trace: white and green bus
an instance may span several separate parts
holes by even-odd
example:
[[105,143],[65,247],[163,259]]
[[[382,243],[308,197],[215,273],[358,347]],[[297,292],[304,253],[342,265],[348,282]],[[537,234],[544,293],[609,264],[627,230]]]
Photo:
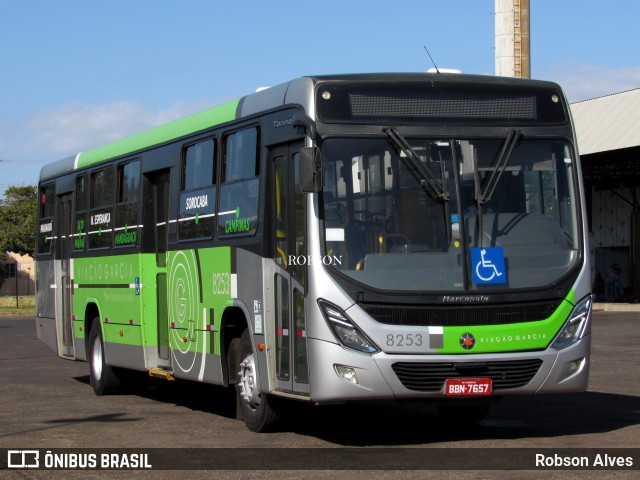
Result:
[[591,276],[580,164],[568,105],[560,87],[552,82],[454,74],[370,74],[303,77],[45,166],[40,174],[37,260],[37,330],[39,338],[64,358],[87,361],[94,392],[106,395],[129,370],[236,388],[239,412],[250,430],[263,431],[275,426],[283,400],[323,403],[389,399],[434,403],[443,414],[476,421],[486,414],[491,403],[506,395],[583,391],[587,386],[590,354]]

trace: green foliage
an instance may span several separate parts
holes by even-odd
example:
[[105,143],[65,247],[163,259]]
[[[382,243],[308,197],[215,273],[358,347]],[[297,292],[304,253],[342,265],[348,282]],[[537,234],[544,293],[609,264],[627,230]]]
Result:
[[15,296],[0,296],[0,316],[31,316],[35,315],[35,298],[33,295],[27,296],[20,295],[17,301]]
[[34,256],[36,240],[37,186],[10,186],[4,193],[4,198],[0,199],[0,252],[12,252]]

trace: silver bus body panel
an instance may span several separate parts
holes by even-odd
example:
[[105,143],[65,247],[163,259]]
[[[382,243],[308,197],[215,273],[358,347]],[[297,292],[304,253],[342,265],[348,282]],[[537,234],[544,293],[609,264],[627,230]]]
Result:
[[[317,263],[307,269],[308,281],[308,287],[305,305],[305,312],[307,316],[307,333],[310,338],[336,342],[334,336],[319,310],[317,299],[325,299],[346,311],[350,307],[356,302],[337,284],[322,265]],[[309,220],[307,224],[308,244],[308,255],[312,258],[322,258],[323,253],[320,241],[322,237],[319,222],[319,207],[317,194],[311,194],[311,201],[307,201],[307,212]],[[310,353],[310,358],[319,358]],[[314,381],[312,376],[310,381]]]
[[309,78],[303,77],[298,79],[261,90],[253,94],[244,97],[238,107],[237,118],[241,118],[267,110],[269,110],[277,106],[288,104],[292,104],[301,105],[308,116],[314,119],[315,111],[313,101],[314,81]]
[[45,180],[53,179],[71,172],[75,169],[77,156],[73,155],[44,165],[41,169],[39,179],[41,183],[47,181]]
[[61,351],[58,331],[60,327],[56,319],[61,317],[57,316],[58,303],[56,294],[57,290],[56,261],[52,260],[40,260],[36,262],[36,328],[37,338],[50,348],[54,352],[59,355]]
[[54,261],[52,256],[51,259],[43,260],[39,260],[35,263],[36,273],[36,291],[35,295],[36,303],[36,312],[39,317],[55,318],[55,280]]
[[[409,389],[404,386],[392,369],[393,364],[399,362],[433,363],[449,362],[464,363],[465,361],[473,363],[499,360],[504,361],[514,360],[539,359],[543,361],[538,371],[528,384],[520,388],[494,390],[492,396],[545,393],[561,393],[583,391],[587,388],[589,369],[589,356],[591,337],[587,335],[575,344],[560,351],[550,348],[543,351],[468,355],[397,355],[381,353],[371,356],[350,351],[335,343],[313,339],[309,339],[310,356],[314,358],[331,358],[330,362],[315,362],[311,364],[310,374],[313,381],[311,387],[311,400],[318,403],[332,403],[351,400],[402,399],[448,399],[442,390],[435,392],[423,392]],[[336,364],[355,368],[359,384],[350,383],[338,376],[334,369]],[[570,373],[569,366],[572,362],[581,360],[580,368],[574,373]]]
[[58,352],[57,327],[55,318],[47,317],[37,317],[35,321],[36,323],[36,328],[37,338],[53,351],[57,354]]

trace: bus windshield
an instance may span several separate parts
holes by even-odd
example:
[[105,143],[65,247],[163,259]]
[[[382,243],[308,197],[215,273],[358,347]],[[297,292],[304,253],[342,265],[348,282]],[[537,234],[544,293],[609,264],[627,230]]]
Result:
[[[322,144],[324,178],[322,197],[324,224],[325,254],[336,259],[331,265],[352,280],[375,289],[394,291],[454,291],[540,287],[556,282],[574,267],[579,258],[575,163],[569,145],[561,140],[522,138],[510,132],[500,139],[394,138],[390,136],[377,138],[328,138]],[[435,195],[425,187],[425,177],[447,195]]]

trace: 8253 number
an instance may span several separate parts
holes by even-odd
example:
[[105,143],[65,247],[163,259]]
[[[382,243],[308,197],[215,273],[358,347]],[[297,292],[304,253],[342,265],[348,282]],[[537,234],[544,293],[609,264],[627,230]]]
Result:
[[386,338],[386,345],[389,347],[418,347],[422,346],[424,342],[423,338],[423,334],[419,333],[408,333],[406,334],[388,334]]

